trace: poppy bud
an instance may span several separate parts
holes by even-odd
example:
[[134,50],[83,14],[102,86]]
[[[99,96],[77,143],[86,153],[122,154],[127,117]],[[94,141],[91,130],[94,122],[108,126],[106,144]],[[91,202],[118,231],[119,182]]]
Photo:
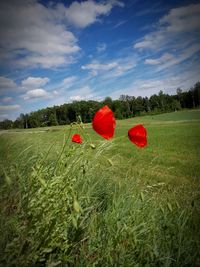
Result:
[[80,135],[78,134],[74,134],[72,137],[72,142],[78,143],[82,143],[82,139]]

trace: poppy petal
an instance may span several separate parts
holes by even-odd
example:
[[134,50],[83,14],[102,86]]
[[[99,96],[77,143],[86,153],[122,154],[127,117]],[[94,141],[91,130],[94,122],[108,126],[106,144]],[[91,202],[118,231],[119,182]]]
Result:
[[143,125],[139,124],[135,126],[130,129],[129,128],[128,134],[128,138],[129,136],[130,141],[139,147],[141,147],[141,148],[146,146],[147,144],[147,132]]
[[116,125],[116,123],[112,110],[106,105],[97,111],[94,116],[92,123],[93,129],[100,135],[104,138],[107,139],[109,139],[113,137]]
[[80,135],[78,134],[74,134],[72,137],[72,142],[78,143],[82,143],[82,139]]

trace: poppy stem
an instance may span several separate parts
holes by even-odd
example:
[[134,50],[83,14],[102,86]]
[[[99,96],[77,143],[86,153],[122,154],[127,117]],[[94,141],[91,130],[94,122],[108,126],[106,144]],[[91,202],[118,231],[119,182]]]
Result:
[[47,159],[48,156],[51,150],[55,145],[55,141],[50,147],[47,152],[45,157],[43,157],[43,159],[41,161],[39,168],[37,172],[37,177],[39,175],[40,171],[41,171],[46,159]]
[[88,138],[91,145],[92,143],[92,141],[90,136],[89,133],[87,133],[83,127],[82,127],[80,123],[78,125],[80,128],[82,132],[83,134],[84,132],[84,136],[85,134]]
[[84,127],[80,114],[77,118],[78,123],[77,121],[76,123],[79,127],[81,130],[84,136],[85,135],[88,137],[90,145],[92,144],[92,141],[90,136],[89,133],[86,132]]
[[64,151],[70,137],[72,130],[72,125],[71,123],[69,133],[67,137],[66,141],[63,146],[60,154],[56,162],[56,164],[53,171],[53,173],[54,175],[57,168],[58,163]]

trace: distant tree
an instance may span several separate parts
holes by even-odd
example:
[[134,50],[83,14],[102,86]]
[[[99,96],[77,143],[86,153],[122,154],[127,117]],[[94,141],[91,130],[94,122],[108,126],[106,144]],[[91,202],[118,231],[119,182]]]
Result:
[[181,88],[178,87],[176,91],[177,95],[180,96],[181,96],[182,92]]
[[31,128],[35,128],[40,126],[38,118],[38,116],[37,112],[34,112],[30,113],[30,114],[28,118],[28,127]]
[[132,97],[127,95],[121,95],[119,99],[121,102],[121,109],[122,115],[124,118],[128,118],[132,116],[133,114],[131,110],[131,101]]
[[17,118],[13,123],[13,127],[12,125],[13,128],[18,128],[23,129],[24,127],[23,121],[19,118],[21,117]]
[[167,103],[166,104],[167,100],[166,102],[166,95],[162,92],[164,91],[160,90],[158,95],[159,103],[159,107],[161,111],[164,111],[165,109],[165,107]]
[[116,119],[123,119],[123,116],[120,110],[121,109],[116,109],[114,113]]
[[114,113],[116,118],[119,119],[123,119],[122,108],[122,101],[118,100],[114,100],[113,103],[113,107],[112,109]]
[[158,110],[156,111],[160,110],[160,105],[159,96],[155,94],[151,96],[149,100],[150,104],[151,110]]
[[143,99],[143,105],[145,112],[150,112],[151,111],[150,102],[148,98],[146,97],[144,98]]
[[111,97],[106,97],[103,101],[103,105],[107,105],[111,110],[112,108],[112,106],[113,102]]
[[136,98],[135,101],[135,113],[136,115],[140,115],[140,111],[141,112],[146,108],[142,105],[144,104],[143,98],[140,96]]
[[51,126],[55,126],[58,125],[57,118],[56,119],[56,114],[55,113],[51,113],[49,117],[49,124],[47,125]]
[[192,90],[193,94],[194,102],[195,107],[199,107],[200,105],[200,82],[197,82],[194,86]]
[[76,120],[76,111],[73,104],[70,104],[68,108],[68,118],[70,123],[73,122],[77,121]]
[[181,110],[181,105],[179,101],[175,99],[172,99],[170,105],[170,111],[176,111]]
[[28,128],[28,114],[24,114],[22,112],[17,120],[20,121],[20,128]]
[[11,129],[13,127],[13,123],[12,120],[5,119],[5,120],[1,122],[0,127],[2,129]]
[[194,103],[193,99],[193,95],[191,91],[187,91],[189,92],[183,92],[182,94],[183,96],[184,108],[190,108],[188,109],[193,108]]
[[96,111],[102,107],[102,104],[100,102],[89,100],[88,103],[88,122],[91,122],[94,115]]

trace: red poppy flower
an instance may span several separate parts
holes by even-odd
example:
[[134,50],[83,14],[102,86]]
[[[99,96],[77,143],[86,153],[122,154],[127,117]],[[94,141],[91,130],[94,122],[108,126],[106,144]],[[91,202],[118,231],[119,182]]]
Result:
[[147,132],[145,128],[144,129],[143,125],[139,124],[135,126],[130,129],[129,128],[128,135],[128,136],[131,142],[137,145],[137,146],[142,148],[143,147],[147,145]]
[[109,139],[113,137],[116,125],[116,122],[112,111],[107,105],[103,107],[96,112],[92,122],[93,129],[100,135],[104,138],[107,139]]
[[78,143],[82,143],[82,139],[80,135],[78,134],[74,134],[72,137],[72,142]]

